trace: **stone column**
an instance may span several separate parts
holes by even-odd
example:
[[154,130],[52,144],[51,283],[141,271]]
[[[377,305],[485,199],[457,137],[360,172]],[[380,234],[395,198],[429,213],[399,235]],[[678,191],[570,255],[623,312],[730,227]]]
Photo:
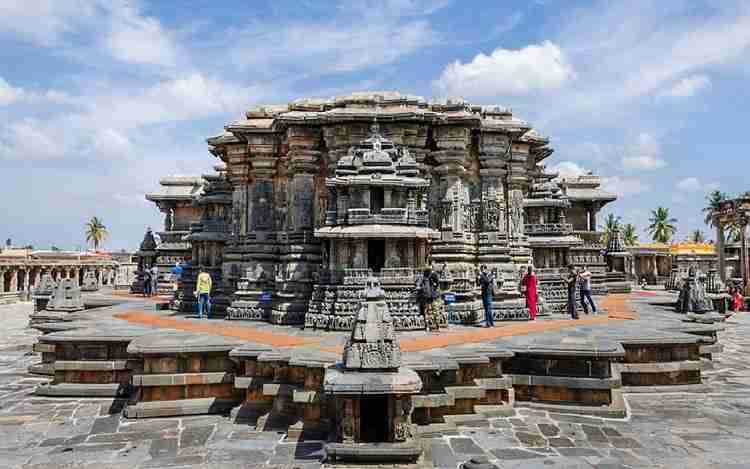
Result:
[[5,293],[5,274],[6,270],[4,268],[0,268],[0,293]]
[[13,293],[17,292],[18,286],[18,269],[16,268],[11,268],[10,273],[10,287],[9,292]]
[[748,263],[748,255],[747,250],[748,246],[747,241],[747,225],[743,223],[740,228],[741,253],[740,257],[744,291],[746,296],[750,290],[750,283]]

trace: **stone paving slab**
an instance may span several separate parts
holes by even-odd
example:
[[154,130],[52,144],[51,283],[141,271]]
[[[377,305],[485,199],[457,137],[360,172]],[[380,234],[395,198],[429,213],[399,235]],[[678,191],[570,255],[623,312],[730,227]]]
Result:
[[[628,419],[612,419],[568,414],[517,406],[509,417],[486,417],[484,425],[458,426],[456,434],[423,439],[425,455],[419,466],[426,468],[453,468],[473,455],[482,453],[500,468],[639,468],[643,467],[670,468],[745,468],[750,457],[750,372],[750,314],[741,313],[727,321],[719,336],[725,351],[716,355],[713,370],[703,371],[706,392],[700,394],[680,392],[624,395],[631,413]],[[30,302],[0,307],[0,468],[153,468],[157,467],[236,468],[317,468],[324,464],[320,441],[289,442],[278,432],[258,432],[246,424],[235,424],[222,416],[173,417],[132,421],[121,417],[122,402],[114,399],[36,397],[32,394],[36,384],[45,380],[25,374],[28,365],[40,359],[31,349],[39,332],[27,327]],[[668,306],[670,294],[656,294],[645,296],[632,295],[630,301],[647,331],[680,322]],[[606,334],[605,329],[630,328],[640,321],[609,321],[604,324],[579,324],[565,330],[574,341],[591,334]],[[131,303],[107,309],[121,312],[134,309]],[[90,310],[87,320],[112,314]],[[331,344],[332,337],[325,337],[319,344]],[[148,306],[138,298],[140,309]],[[304,335],[289,334],[309,341]]]

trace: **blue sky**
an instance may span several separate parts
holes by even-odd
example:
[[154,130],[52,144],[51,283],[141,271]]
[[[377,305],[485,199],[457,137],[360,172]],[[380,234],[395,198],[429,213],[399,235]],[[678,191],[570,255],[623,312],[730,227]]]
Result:
[[142,197],[163,175],[205,173],[217,161],[206,151],[205,138],[219,133],[227,121],[240,116],[249,105],[284,102],[299,97],[328,97],[361,90],[396,90],[435,99],[460,95],[475,104],[506,104],[550,139],[556,151],[547,165],[567,175],[592,170],[604,178],[606,188],[621,196],[606,209],[637,225],[643,239],[649,211],[659,205],[668,206],[678,220],[679,238],[703,226],[701,210],[706,192],[716,188],[734,194],[748,189],[745,176],[750,42],[750,3],[739,0],[708,1],[634,0],[620,2],[407,0],[326,2],[318,1],[221,2],[198,0],[180,2],[80,0],[0,1],[0,196],[4,213],[0,237],[46,249],[53,244],[69,248],[83,245],[83,225],[90,216],[101,216],[111,233],[107,249],[134,248],[148,225],[159,226],[161,214]]

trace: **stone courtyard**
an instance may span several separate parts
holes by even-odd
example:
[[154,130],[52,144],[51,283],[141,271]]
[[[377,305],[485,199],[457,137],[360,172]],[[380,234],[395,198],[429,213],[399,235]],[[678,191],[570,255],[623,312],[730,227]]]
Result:
[[[606,418],[563,411],[518,401],[506,416],[478,414],[420,436],[424,451],[418,467],[452,468],[480,454],[501,468],[615,467],[747,467],[750,397],[746,390],[750,380],[745,354],[750,351],[750,321],[744,312],[725,321],[725,330],[718,335],[724,351],[713,354],[710,366],[704,367],[700,386],[623,388],[627,418]],[[123,418],[123,400],[87,398],[50,398],[33,395],[36,387],[48,379],[27,373],[28,367],[40,359],[31,349],[39,333],[28,326],[31,303],[20,303],[0,309],[0,435],[0,467],[49,468],[72,467],[229,467],[319,467],[326,465],[324,441],[303,437],[291,440],[284,431],[259,431],[250,423],[236,423],[222,415],[209,415],[136,419]],[[595,336],[617,336],[624,325],[640,328],[645,336],[654,333],[650,329],[674,319],[672,293],[637,292],[608,303],[609,317],[597,316],[575,321],[547,320],[521,324],[506,324],[491,331],[454,325],[446,333],[402,332],[404,353],[432,353],[458,337],[468,347],[491,339],[481,334],[491,333],[510,344],[558,334],[581,345]],[[87,316],[108,322],[140,322],[141,326],[169,328],[220,335],[228,329],[257,342],[281,341],[274,348],[296,345],[336,352],[345,335],[312,333],[290,327],[281,332],[272,325],[226,327],[222,320],[201,321],[156,310],[152,301],[129,296],[119,305],[94,310]],[[639,318],[633,321],[617,320],[617,316]],[[319,337],[313,346],[310,337]]]

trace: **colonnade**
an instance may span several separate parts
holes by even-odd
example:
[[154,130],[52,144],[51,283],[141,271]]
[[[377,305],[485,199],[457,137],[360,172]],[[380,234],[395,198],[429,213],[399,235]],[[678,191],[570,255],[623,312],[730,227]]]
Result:
[[93,272],[100,286],[113,285],[116,277],[118,267],[114,265],[105,265],[101,266],[74,264],[41,264],[24,262],[16,264],[10,263],[0,264],[0,294],[12,294],[34,289],[41,281],[42,276],[48,274],[56,281],[66,278],[74,279],[82,286],[84,275],[88,272]]

